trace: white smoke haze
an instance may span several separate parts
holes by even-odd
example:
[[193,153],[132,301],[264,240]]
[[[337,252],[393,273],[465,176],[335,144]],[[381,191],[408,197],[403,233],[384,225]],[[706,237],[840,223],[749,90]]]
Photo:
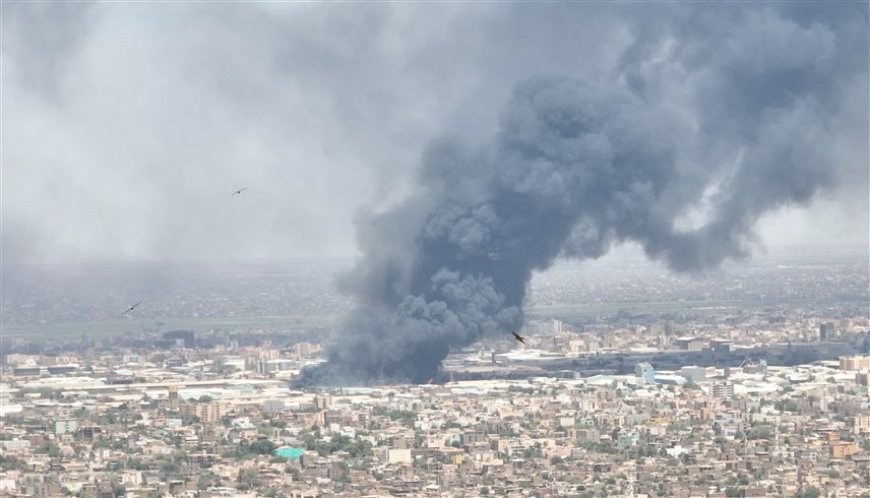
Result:
[[[675,271],[704,272],[727,260],[742,260],[769,243],[868,244],[868,15],[865,3],[781,3],[428,5],[424,4],[3,4],[3,260],[14,261],[234,259],[360,253],[359,265],[341,283],[361,304],[348,318],[326,364],[305,374],[304,383],[423,382],[436,373],[449,349],[519,328],[528,279],[560,258],[594,259],[623,244],[634,244]],[[251,189],[231,199],[228,194],[245,185]]]

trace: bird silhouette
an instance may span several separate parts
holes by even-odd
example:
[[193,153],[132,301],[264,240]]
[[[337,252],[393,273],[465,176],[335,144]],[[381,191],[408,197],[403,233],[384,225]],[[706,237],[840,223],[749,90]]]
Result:
[[512,332],[513,335],[517,341],[523,344],[525,344],[525,338],[517,333],[516,332]]
[[142,301],[139,301],[131,306],[125,311],[121,314],[124,315],[125,315],[131,311],[133,311],[138,305],[142,303]]
[[248,187],[244,187],[232,193],[231,196],[234,196],[242,193],[243,191],[248,189]]

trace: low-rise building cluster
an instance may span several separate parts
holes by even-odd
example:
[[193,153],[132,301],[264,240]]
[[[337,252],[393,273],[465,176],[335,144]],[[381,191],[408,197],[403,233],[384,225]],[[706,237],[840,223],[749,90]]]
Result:
[[92,362],[66,357],[67,364],[80,365],[72,372],[15,377],[6,372],[0,390],[0,494],[7,496],[158,497],[276,496],[299,497],[421,496],[442,497],[493,496],[526,497],[672,496],[681,497],[766,496],[870,497],[870,377],[862,357],[791,367],[748,363],[741,368],[690,367],[659,373],[649,365],[638,365],[635,374],[564,378],[538,377],[519,380],[477,380],[415,386],[389,386],[299,391],[255,361],[228,369],[228,358],[187,361],[182,368],[164,357],[106,357]]

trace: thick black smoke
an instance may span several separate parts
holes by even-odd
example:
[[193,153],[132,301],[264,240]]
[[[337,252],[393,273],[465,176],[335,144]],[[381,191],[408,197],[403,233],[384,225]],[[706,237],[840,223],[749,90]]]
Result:
[[746,258],[753,242],[753,226],[763,214],[790,204],[808,204],[819,191],[835,187],[844,172],[859,172],[866,167],[865,154],[848,158],[837,152],[840,137],[867,137],[867,7],[852,3],[847,10],[814,12],[807,6],[705,9],[695,12],[689,21],[640,23],[612,75],[581,81],[555,76],[536,76],[517,85],[500,118],[500,130],[492,143],[474,148],[454,139],[434,143],[422,161],[418,193],[390,211],[359,220],[360,242],[366,255],[345,283],[363,304],[347,318],[337,343],[329,350],[327,363],[303,373],[302,382],[320,384],[395,381],[423,382],[434,375],[451,347],[466,345],[488,334],[506,334],[523,324],[522,303],[533,271],[547,268],[559,255],[596,259],[620,242],[637,241],[651,258],[660,260],[676,271],[704,271],[727,259]]

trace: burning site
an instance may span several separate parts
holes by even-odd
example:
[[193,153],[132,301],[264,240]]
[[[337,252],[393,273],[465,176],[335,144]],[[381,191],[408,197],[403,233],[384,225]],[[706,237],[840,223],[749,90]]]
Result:
[[734,39],[731,30],[716,29],[702,37],[704,21],[677,29],[668,25],[648,26],[624,52],[612,74],[581,79],[549,75],[532,77],[517,83],[496,119],[499,129],[489,140],[475,144],[451,135],[449,129],[422,154],[417,176],[418,190],[392,208],[360,217],[357,224],[359,245],[364,255],[353,271],[342,278],[343,288],[361,303],[345,320],[324,364],[304,371],[299,382],[304,385],[362,384],[372,382],[425,382],[434,376],[451,348],[468,345],[488,335],[509,335],[524,323],[523,306],[532,272],[548,268],[558,258],[594,259],[625,242],[639,243],[646,255],[676,272],[705,272],[725,261],[749,258],[756,244],[754,226],[761,216],[787,206],[810,204],[817,195],[860,173],[838,148],[842,138],[854,134],[852,107],[866,104],[866,73],[847,70],[849,53],[839,45],[852,43],[847,26],[840,32],[771,12],[729,11],[725,20],[743,35]]

